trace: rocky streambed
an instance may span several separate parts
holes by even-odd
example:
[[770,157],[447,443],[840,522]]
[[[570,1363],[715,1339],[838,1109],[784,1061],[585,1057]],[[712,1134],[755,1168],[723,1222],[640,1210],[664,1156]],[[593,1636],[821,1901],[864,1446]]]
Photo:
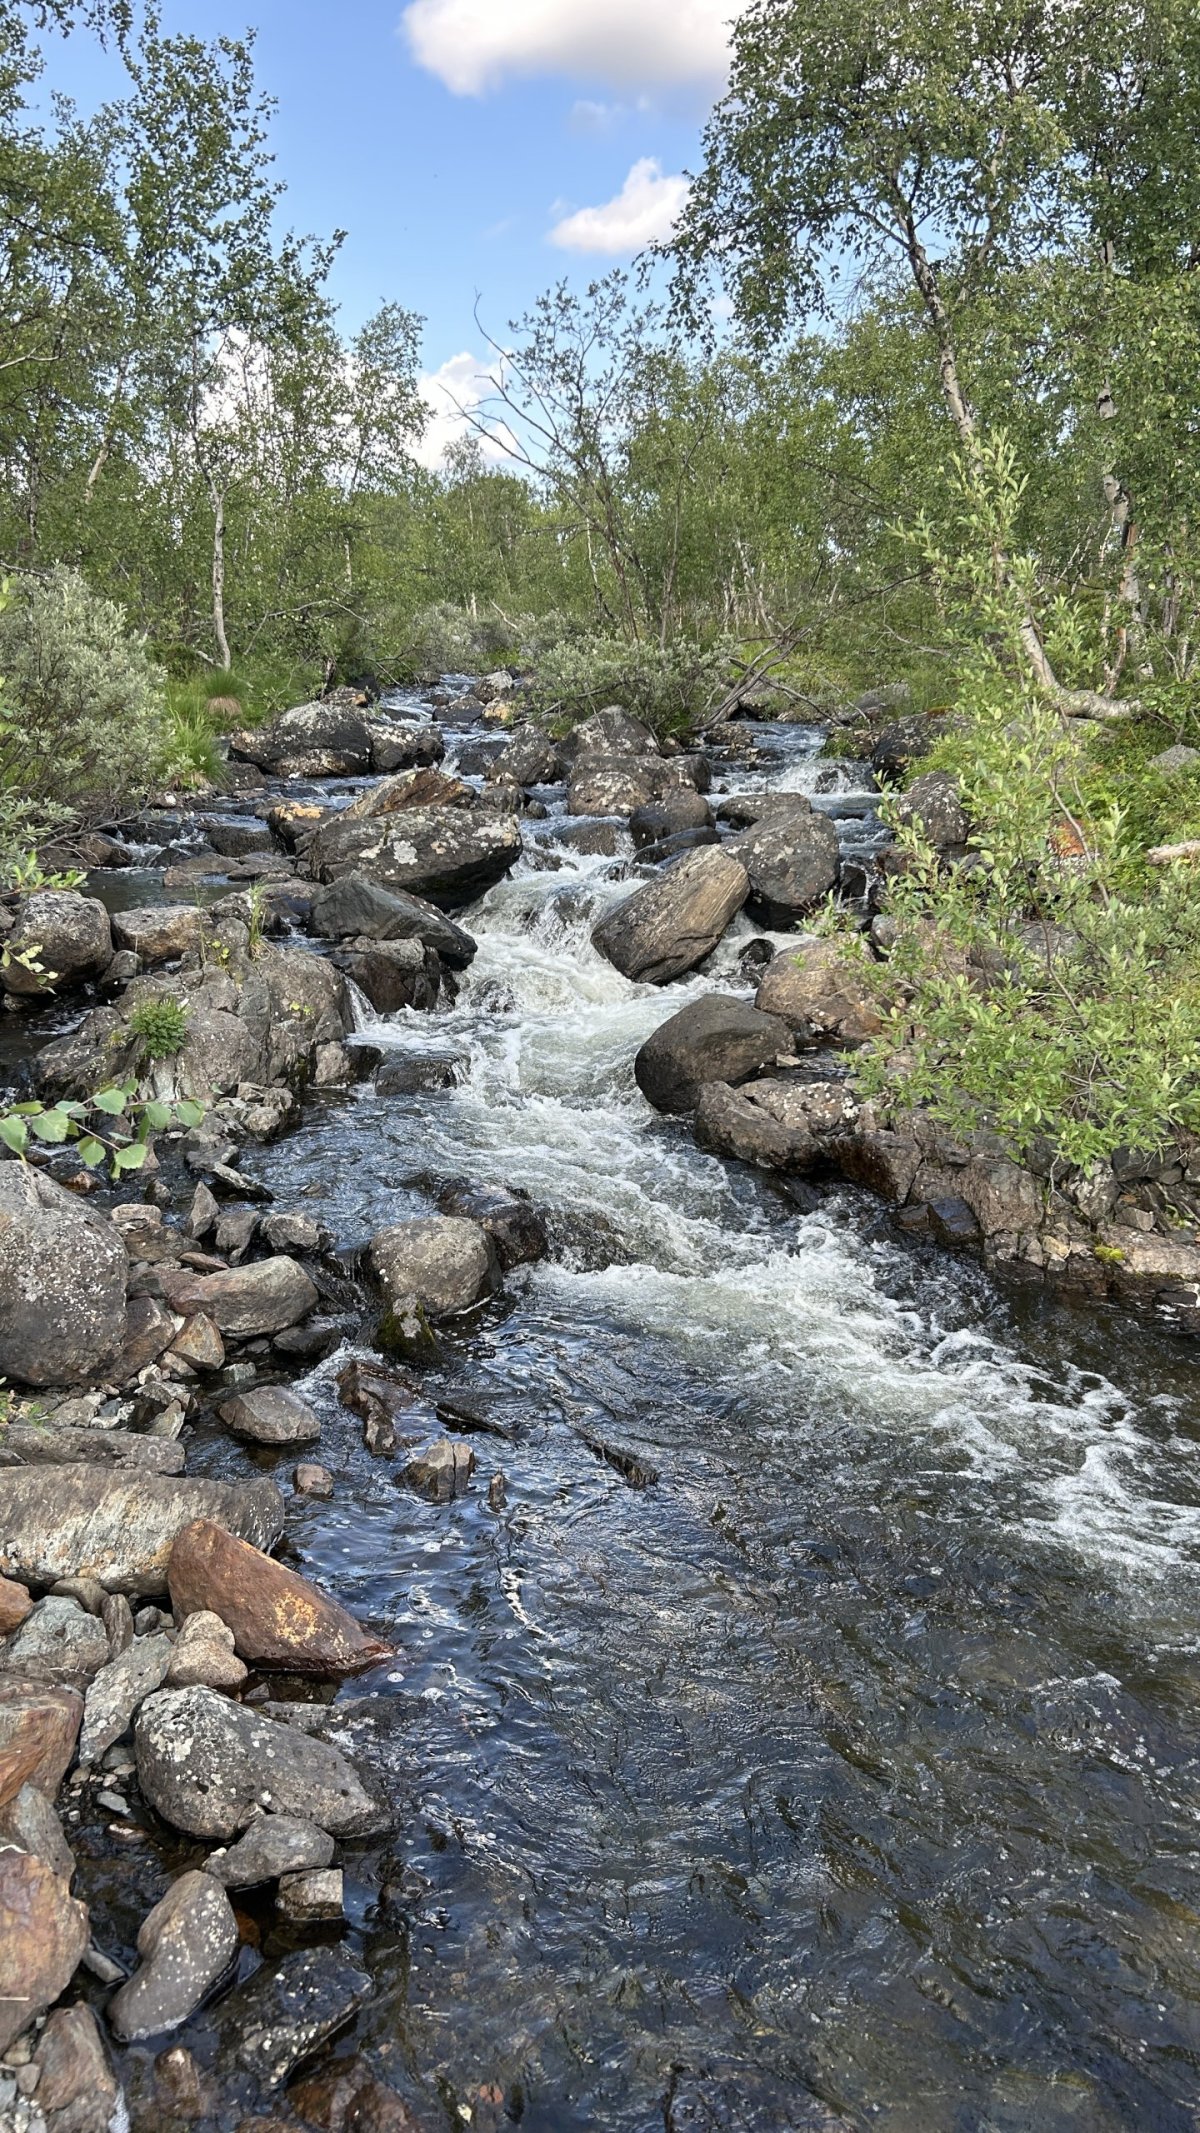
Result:
[[[372,713],[349,701],[316,707],[244,742],[230,799],[146,823],[141,849],[96,849],[99,913],[62,905],[55,970],[76,937],[78,985],[7,1019],[6,1055],[54,1095],[138,1065],[137,1006],[170,995],[188,1008],[186,1045],[151,1071],[159,1093],[197,1092],[209,1113],[137,1186],[82,1195],[69,1153],[35,1175],[0,1165],[0,1361],[13,1393],[0,1451],[0,2119],[25,2133],[102,2133],[111,2125],[607,2128],[1193,2128],[1196,2122],[1197,1464],[1189,1265],[1186,1229],[1190,1150],[1152,1176],[1116,1173],[1095,1201],[856,1105],[844,1069],[871,1002],[803,933],[805,912],[839,882],[867,922],[885,845],[867,766],[821,757],[813,730],[746,726],[705,757],[661,756],[626,721],[600,721],[570,761],[523,728],[508,739],[461,688]],[[53,908],[13,920],[45,939]]]

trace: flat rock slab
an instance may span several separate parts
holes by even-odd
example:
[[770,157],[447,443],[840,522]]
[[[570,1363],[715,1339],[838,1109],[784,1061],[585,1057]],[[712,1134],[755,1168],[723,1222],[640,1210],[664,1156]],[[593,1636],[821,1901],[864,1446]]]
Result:
[[262,1479],[235,1484],[143,1474],[134,1476],[73,1466],[6,1472],[0,1497],[0,1559],[21,1578],[46,1587],[63,1578],[89,1576],[109,1590],[153,1596],[166,1590],[169,1554],[181,1530],[202,1516],[264,1549],[272,1547],[284,1529],[284,1503],[273,1482]]
[[86,1693],[84,1721],[79,1744],[79,1762],[83,1767],[92,1764],[122,1737],[145,1698],[161,1687],[172,1662],[174,1647],[171,1639],[162,1633],[137,1638],[95,1676]]
[[390,1656],[390,1647],[368,1634],[347,1610],[299,1575],[208,1521],[199,1521],[179,1536],[170,1558],[169,1587],[177,1618],[213,1612],[232,1630],[238,1656],[258,1666],[326,1678],[360,1672]]
[[127,1431],[64,1427],[25,1427],[17,1425],[4,1431],[4,1448],[16,1454],[20,1463],[29,1467],[79,1465],[143,1471],[173,1476],[183,1473],[186,1456],[183,1445]]
[[227,1841],[241,1834],[258,1811],[265,1810],[309,1818],[335,1835],[369,1834],[387,1825],[387,1816],[367,1792],[350,1762],[335,1746],[230,1702],[208,1687],[158,1693],[143,1704],[135,1726],[136,1761],[142,1792],[171,1825],[197,1837]]
[[288,1954],[274,1971],[263,1968],[222,2007],[222,2024],[238,2064],[266,2091],[279,2087],[295,2067],[347,2023],[372,1994],[371,1980],[364,1969],[347,1952],[337,1948],[316,1948]]

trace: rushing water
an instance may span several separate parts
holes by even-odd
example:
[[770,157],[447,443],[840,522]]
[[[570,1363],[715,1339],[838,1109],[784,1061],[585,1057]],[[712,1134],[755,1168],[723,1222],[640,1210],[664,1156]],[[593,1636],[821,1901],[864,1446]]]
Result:
[[[597,914],[629,888],[621,863],[574,857],[547,868],[553,817],[518,872],[465,917],[481,948],[453,1009],[402,1016],[365,1034],[385,1046],[459,1049],[458,1086],[410,1098],[332,1097],[254,1165],[282,1204],[319,1214],[349,1249],[458,1178],[525,1188],[554,1220],[554,1260],[516,1275],[457,1341],[436,1383],[475,1394],[505,1438],[479,1437],[476,1485],[450,1508],[424,1505],[367,1455],[331,1388],[344,1353],[313,1374],[337,1498],[292,1507],[297,1554],[397,1643],[397,1661],[344,1693],[362,1699],[401,1817],[392,1853],[364,1852],[353,1883],[353,1926],[380,1986],[359,2033],[385,2066],[440,2081],[451,2118],[492,2083],[528,2133],[807,2127],[814,2097],[858,2127],[897,2133],[1183,2133],[1200,2125],[1200,1883],[1197,1840],[1200,1481],[1191,1354],[1127,1323],[1004,1299],[972,1267],[896,1240],[874,1202],[843,1193],[804,1213],[780,1184],[720,1165],[642,1103],[630,1071],[636,1048],[664,1017],[715,981],[739,986],[737,931],[705,974],[662,992],[625,982],[589,945]],[[618,1442],[659,1469],[656,1485],[636,1491],[588,1448],[588,1433]],[[811,737],[798,736],[773,775],[815,788]],[[192,1464],[230,1467],[241,1455],[214,1440]],[[486,1482],[502,1466],[508,1509],[488,1511]]]

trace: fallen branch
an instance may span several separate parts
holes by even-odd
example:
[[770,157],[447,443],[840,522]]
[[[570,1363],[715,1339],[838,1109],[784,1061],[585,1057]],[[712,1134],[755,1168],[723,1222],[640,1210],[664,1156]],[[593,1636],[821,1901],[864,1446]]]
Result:
[[1193,839],[1149,849],[1146,855],[1148,862],[1153,865],[1167,865],[1175,862],[1200,858],[1200,839]]

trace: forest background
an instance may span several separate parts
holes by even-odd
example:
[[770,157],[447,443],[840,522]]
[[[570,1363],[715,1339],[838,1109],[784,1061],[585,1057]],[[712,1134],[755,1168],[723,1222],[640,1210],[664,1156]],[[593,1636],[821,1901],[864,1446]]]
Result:
[[[532,674],[534,706],[560,720],[617,699],[667,732],[712,725],[756,681],[791,715],[843,718],[860,695],[885,687],[934,719],[931,760],[956,776],[975,825],[972,866],[946,870],[913,828],[905,897],[947,937],[997,947],[1006,977],[982,993],[914,949],[907,1006],[878,1057],[930,1100],[962,1099],[1024,1143],[1048,1125],[1074,1158],[1200,1118],[1199,911],[1187,847],[1200,837],[1200,759],[1163,754],[1199,742],[1197,444],[1200,395],[1200,21],[1190,0],[1028,5],[1011,0],[754,0],[733,27],[731,71],[681,223],[652,277],[614,273],[580,296],[561,285],[495,336],[493,398],[435,473],[420,465],[419,323],[398,295],[347,339],[327,290],[337,239],[287,235],[251,43],[164,35],[152,11],[0,0],[0,551],[10,582],[0,626],[0,851],[11,882],[56,820],[112,818],[156,785],[220,782],[220,734],[341,682],[378,685],[513,662]],[[48,21],[121,52],[128,92],[93,120],[33,114],[40,30]],[[1072,981],[1029,966],[1017,934],[1037,919],[1082,945]],[[1037,1027],[1022,1051],[1008,985]]]

